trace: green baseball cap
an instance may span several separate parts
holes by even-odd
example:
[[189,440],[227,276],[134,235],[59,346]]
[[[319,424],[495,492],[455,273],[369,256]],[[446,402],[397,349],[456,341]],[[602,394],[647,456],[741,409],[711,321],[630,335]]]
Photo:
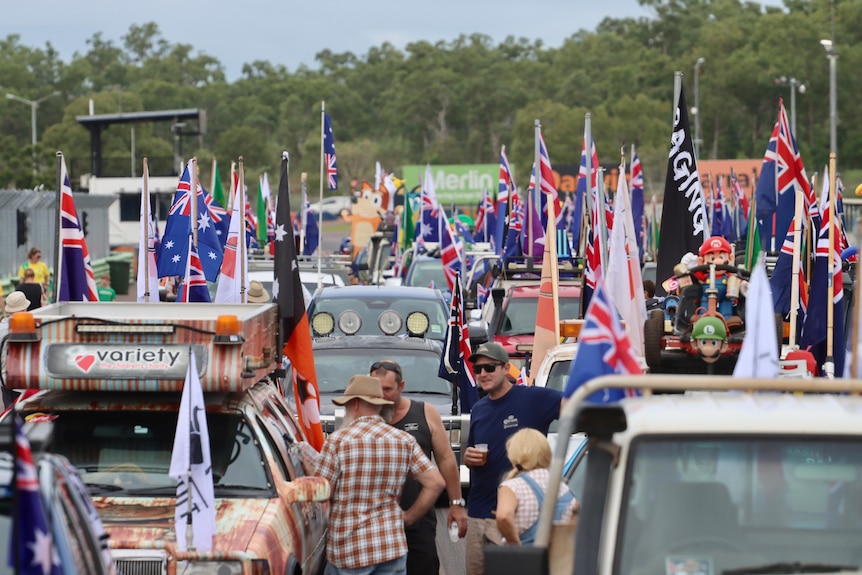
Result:
[[717,317],[707,316],[701,318],[695,323],[692,334],[692,339],[715,339],[724,340],[727,336],[726,328],[724,322]]

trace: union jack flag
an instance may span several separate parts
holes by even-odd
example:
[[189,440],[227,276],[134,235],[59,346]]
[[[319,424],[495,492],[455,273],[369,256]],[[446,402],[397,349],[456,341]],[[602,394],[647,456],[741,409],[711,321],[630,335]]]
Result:
[[13,572],[25,575],[52,575],[61,573],[59,556],[53,540],[39,490],[39,480],[30,445],[22,429],[22,424],[19,418],[15,417],[15,485],[17,505],[12,507],[16,514],[10,530],[18,532],[18,537],[11,540],[17,543],[17,549],[9,553],[9,567],[17,567]]
[[732,167],[731,170],[731,186],[738,205],[742,208],[744,216],[747,219],[750,208],[750,203]]
[[490,196],[489,190],[485,189],[479,204],[475,224],[475,230],[474,237],[477,242],[493,241],[493,235],[496,225],[496,220],[495,205]]
[[200,258],[194,248],[190,236],[188,244],[189,254],[186,271],[177,299],[178,302],[211,302],[206,279],[204,275]]
[[553,211],[557,229],[563,229],[565,224],[554,177],[552,166],[549,157],[548,151],[540,130],[539,135],[539,149],[540,163],[541,191],[548,196],[542,196],[544,206],[543,211],[545,215],[545,221],[547,221],[549,210],[548,205],[553,206]]
[[338,186],[338,179],[336,161],[336,157],[334,141],[334,137],[331,125],[331,119],[328,114],[324,114],[324,149],[325,167],[329,191],[336,190]]
[[795,195],[797,187],[802,190],[809,215],[813,217],[818,213],[816,196],[809,183],[795,139],[792,133],[782,99],[780,97],[778,116],[765,153],[761,170],[761,176],[758,180],[756,191],[756,210],[762,245],[771,246],[774,239],[782,237],[788,228],[795,211]]
[[217,234],[222,242],[223,248],[228,235],[230,224],[230,215],[227,210],[220,205],[211,194],[208,193],[199,185],[200,190],[203,194],[204,199]]
[[450,291],[454,290],[456,279],[463,267],[463,255],[460,242],[455,237],[452,228],[448,223],[444,212],[441,207],[439,211],[439,224],[441,231],[441,258],[445,277]]
[[441,242],[442,229],[439,214],[440,209],[436,197],[433,178],[430,165],[427,165],[425,177],[420,198],[420,234],[419,239],[420,243],[429,242]]
[[[579,336],[579,347],[576,357],[572,362],[564,395],[569,398],[578,387],[590,380],[603,375],[618,374],[643,374],[638,360],[619,318],[616,307],[604,288],[603,282],[599,281],[586,313],[585,322]],[[587,397],[588,401],[602,403],[617,401],[623,397],[635,395],[631,390],[610,389],[597,392]]]
[[514,200],[517,196],[517,192],[513,180],[504,145],[501,149],[499,184],[497,197],[496,214],[496,225],[494,233],[494,240],[497,247],[496,252],[498,255],[502,253],[506,240],[505,233],[506,224],[511,213],[509,203],[511,194],[513,202],[512,211],[514,211]]
[[[792,265],[794,248],[794,239],[795,225],[792,219],[770,279],[770,284],[773,297],[774,312],[786,317],[790,311],[791,307],[791,286],[793,269]],[[803,314],[807,312],[808,304],[808,288],[803,267],[803,258],[800,258],[798,265],[799,309]],[[801,315],[797,325],[801,326],[803,323]]]
[[61,221],[61,259],[59,279],[60,287],[58,301],[99,301],[96,282],[86,241],[78,218],[71,187],[65,163],[65,157],[61,163],[61,192],[60,197]]
[[450,304],[450,314],[444,348],[438,371],[438,376],[458,385],[461,411],[462,414],[470,413],[472,407],[478,399],[477,387],[472,368],[466,360],[472,353],[467,326],[464,321],[463,293],[460,272],[458,272],[455,277]]

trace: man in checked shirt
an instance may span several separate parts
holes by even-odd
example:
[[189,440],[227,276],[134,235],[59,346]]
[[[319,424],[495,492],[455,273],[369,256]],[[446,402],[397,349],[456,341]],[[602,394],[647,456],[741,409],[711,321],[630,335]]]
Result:
[[[315,474],[329,480],[332,489],[325,575],[404,575],[406,571],[407,546],[404,528],[419,520],[433,505],[445,486],[442,476],[422,451],[412,436],[387,424],[380,416],[381,407],[393,404],[384,399],[379,378],[355,374],[350,380],[344,395],[331,401],[346,408],[343,426],[329,436],[321,453]],[[409,475],[422,485],[417,501],[408,509],[402,512],[399,503],[405,480]]]

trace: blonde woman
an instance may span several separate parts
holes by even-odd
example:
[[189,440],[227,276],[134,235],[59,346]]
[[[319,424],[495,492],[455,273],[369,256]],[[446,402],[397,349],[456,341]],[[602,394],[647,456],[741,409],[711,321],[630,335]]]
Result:
[[[496,512],[496,524],[507,545],[527,545],[533,543],[537,529],[539,514],[549,480],[549,468],[552,457],[551,447],[546,437],[536,429],[524,428],[512,435],[506,443],[507,457],[514,467],[504,478],[498,490],[498,498]],[[567,485],[560,484],[554,521],[570,522],[579,505]]]

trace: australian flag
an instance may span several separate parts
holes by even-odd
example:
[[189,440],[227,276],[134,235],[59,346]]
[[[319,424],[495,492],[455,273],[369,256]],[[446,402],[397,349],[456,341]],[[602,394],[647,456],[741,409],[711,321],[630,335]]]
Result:
[[[564,395],[570,398],[577,388],[590,380],[603,375],[620,374],[642,374],[639,363],[619,318],[617,310],[604,288],[603,282],[599,280],[590,302],[579,338],[579,348],[575,358],[572,362]],[[635,394],[629,390],[615,389],[606,389],[590,395],[586,400],[595,403],[609,403]]]
[[420,235],[419,241],[436,243],[441,241],[441,227],[440,208],[437,201],[432,174],[430,166],[426,166],[426,173],[422,188],[420,199],[420,224],[417,230]]
[[78,218],[64,157],[61,162],[60,208],[61,212],[61,258],[59,284],[59,296],[58,301],[98,301],[98,296],[95,278],[85,238]]
[[190,237],[188,243],[189,256],[187,260],[187,266],[184,278],[177,299],[178,302],[211,302],[211,300],[206,281],[202,269],[201,261],[191,242]]
[[495,202],[491,199],[489,190],[485,188],[477,210],[477,217],[475,221],[474,234],[474,239],[478,242],[487,242],[494,243],[494,234],[496,227],[496,219]]
[[438,376],[458,385],[459,391],[461,414],[469,413],[478,399],[477,387],[475,377],[469,364],[464,360],[472,354],[469,338],[468,329],[464,322],[463,293],[460,272],[455,278],[450,307],[450,315],[444,348],[438,372]]
[[455,282],[463,267],[463,255],[460,242],[455,238],[451,226],[447,224],[444,210],[440,207],[439,214],[440,223],[439,221],[441,240],[441,257],[444,274],[446,278],[449,290],[454,290]]
[[305,217],[301,219],[305,227],[304,238],[303,255],[308,256],[312,255],[319,245],[319,238],[320,236],[318,224],[314,213],[310,208],[310,204],[306,198],[305,207]]
[[214,226],[223,248],[227,240],[230,224],[230,215],[227,210],[218,203],[212,195],[203,190],[203,194]]
[[[164,234],[157,259],[158,273],[159,277],[185,276],[188,254],[187,241],[192,232],[191,201],[191,171],[193,164],[189,161],[178,184],[174,200],[169,212]],[[202,190],[197,188],[197,214],[194,219],[197,230],[198,251],[201,256],[201,262],[206,280],[216,282],[223,258],[222,242],[212,221]]]
[[784,236],[794,215],[796,186],[803,191],[810,215],[815,217],[817,209],[816,198],[807,178],[802,160],[783,105],[783,100],[779,99],[778,117],[769,141],[763,162],[755,193],[756,201],[756,215],[761,236],[761,245],[772,251],[773,240],[776,242]]
[[514,211],[514,202],[518,195],[514,185],[508,160],[505,151],[505,145],[501,149],[501,154],[499,178],[499,185],[496,204],[496,224],[494,233],[495,251],[498,255],[503,252],[506,241],[506,225],[508,219]]
[[16,417],[15,424],[16,451],[15,456],[16,473],[15,484],[17,503],[17,514],[10,530],[13,534],[9,555],[9,566],[15,568],[16,556],[19,563],[14,572],[23,575],[61,575],[59,556],[54,545],[39,491],[39,481],[29,442],[23,432],[21,422]]
[[328,190],[332,191],[338,189],[338,180],[334,139],[330,116],[324,113],[324,143],[323,141],[325,168],[327,178]]

